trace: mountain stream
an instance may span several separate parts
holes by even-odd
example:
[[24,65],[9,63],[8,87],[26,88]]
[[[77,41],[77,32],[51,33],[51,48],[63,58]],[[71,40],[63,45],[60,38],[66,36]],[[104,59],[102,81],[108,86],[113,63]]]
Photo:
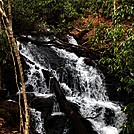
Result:
[[[74,53],[66,51],[67,50],[56,48],[58,47],[50,46],[53,44],[48,44],[49,47],[45,46],[39,46],[30,42],[26,43],[18,42],[21,46],[20,53],[25,60],[28,69],[25,69],[25,74],[27,78],[26,83],[26,87],[30,87],[33,89],[27,93],[34,93],[34,95],[38,97],[47,98],[51,96],[56,96],[50,90],[50,80],[52,79],[47,80],[44,72],[48,71],[53,74],[53,75],[57,80],[59,82],[62,89],[67,100],[71,101],[79,107],[80,114],[87,120],[91,122],[94,130],[99,134],[119,134],[122,129],[123,124],[126,118],[125,114],[121,111],[121,107],[119,103],[110,101],[108,96],[107,96],[103,74],[97,69],[95,67],[84,64],[84,57],[79,57]],[[44,125],[44,120],[41,115],[41,111],[31,108],[31,113],[33,114],[35,122],[34,126],[36,131],[40,134],[45,134],[46,132]],[[57,102],[55,100],[53,107],[52,112],[50,116],[63,115]],[[66,124],[61,134],[68,134],[69,127]],[[50,41],[49,37],[43,37],[43,40]],[[73,44],[73,40],[70,39],[69,41]],[[56,134],[55,132],[51,134]],[[33,37],[28,36],[31,38]],[[76,45],[76,40],[75,43]]]

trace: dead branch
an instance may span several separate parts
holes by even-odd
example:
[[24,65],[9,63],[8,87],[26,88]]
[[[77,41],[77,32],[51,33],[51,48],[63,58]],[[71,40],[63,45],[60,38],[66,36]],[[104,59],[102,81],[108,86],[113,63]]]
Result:
[[49,72],[47,71],[48,78],[50,81],[50,90],[55,93],[56,97],[60,107],[61,111],[65,113],[68,118],[71,122],[73,127],[77,133],[78,134],[97,134],[97,132],[96,132],[92,129],[92,125],[90,123],[87,129],[83,123],[83,119],[82,121],[83,118],[77,110],[76,112],[72,104],[72,103],[67,100],[61,88],[59,83],[55,77]]
[[38,38],[30,38],[25,36],[24,38],[24,36],[20,36],[19,40],[22,41],[26,42],[30,42],[36,45],[48,47],[55,46],[59,48],[64,49],[68,51],[76,53],[78,56],[87,57],[90,59],[98,59],[100,54],[101,53],[97,50],[94,50],[90,48],[85,47],[81,45],[76,45],[66,42],[63,41],[55,37],[54,37],[49,41],[41,40],[37,37]]

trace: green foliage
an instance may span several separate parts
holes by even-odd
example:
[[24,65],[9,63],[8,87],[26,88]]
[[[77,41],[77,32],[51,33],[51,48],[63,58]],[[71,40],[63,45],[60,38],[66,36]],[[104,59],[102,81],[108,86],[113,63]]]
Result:
[[82,11],[84,4],[83,0],[73,0],[75,1],[69,0],[39,0],[41,1],[35,0],[14,0],[13,3],[13,19],[16,25],[17,26],[24,30],[24,28],[29,30],[30,26],[34,31],[34,29],[38,29],[39,27],[43,28],[50,27],[51,29],[55,29],[61,31],[65,29],[71,28],[70,23],[71,22],[77,18],[79,17],[82,12]]
[[133,13],[134,8],[134,4],[133,0],[118,0],[117,3],[116,18],[119,22],[122,21],[134,21],[134,16],[133,18],[134,15],[134,11]]
[[[48,28],[55,29],[59,31],[64,31],[68,29],[72,28],[72,21],[76,20],[79,17],[85,12],[90,12],[95,15],[99,13],[104,17],[109,18],[113,17],[113,0],[72,0],[22,0],[14,0],[12,5],[13,9],[13,13],[14,27],[19,29],[22,30],[33,30],[41,28]],[[116,16],[114,16],[114,20],[115,19],[120,22],[120,21],[125,20],[129,20],[133,19],[134,11],[133,13],[134,5],[132,0],[117,0],[117,5]],[[6,2],[5,0],[5,4],[7,4]],[[102,9],[101,13],[100,9]]]
[[[134,104],[130,102],[132,101],[134,97],[134,93],[133,89],[134,85],[134,37],[133,30],[134,32],[133,25],[127,29],[122,25],[120,24],[118,24],[114,27],[112,26],[109,28],[104,25],[98,28],[95,28],[96,33],[95,34],[95,35],[89,38],[90,43],[92,43],[92,48],[101,51],[101,57],[99,61],[100,64],[102,64],[107,67],[109,71],[108,73],[112,73],[113,74],[119,79],[117,87],[117,91],[120,90],[126,90],[128,93],[128,97],[126,94],[127,101],[128,100],[127,104],[125,108],[126,109],[125,111],[128,117],[128,121],[127,122],[124,126],[123,130],[124,134],[130,134],[133,132],[134,128],[134,118],[133,114],[134,110]],[[131,97],[129,95],[132,94]]]
[[[100,15],[106,18],[113,18],[119,22],[123,21],[134,20],[134,14],[133,9],[134,11],[134,5],[133,0],[117,0],[116,6],[117,6],[116,12],[116,16],[112,16],[114,15],[113,3],[113,0],[91,0],[93,1],[87,0],[85,4],[86,5],[85,9],[90,12],[91,12],[95,15],[99,14],[98,13],[102,14]],[[101,9],[102,9],[102,12],[98,11]]]
[[104,17],[108,17],[112,16],[113,12],[113,0],[91,0],[93,1],[88,0],[86,1],[87,11],[91,12],[95,15],[97,15],[99,13],[99,9],[102,9],[104,11],[100,13],[102,14],[101,15]]
[[10,49],[8,43],[7,37],[4,31],[3,30],[0,34],[0,46],[1,44],[0,51],[0,65],[2,65],[6,63],[6,60],[11,58],[10,51]]
[[134,103],[132,103],[128,104],[125,108],[124,106],[124,110],[128,116],[127,120],[128,120],[124,126],[123,130],[123,134],[133,134],[134,126],[134,118],[133,114],[134,110]]
[[[95,35],[90,37],[89,40],[90,44],[92,44],[92,49],[95,49],[101,52],[99,63],[107,67],[109,75],[110,74],[114,74],[118,79],[118,83],[116,86],[117,91],[120,90],[125,90],[129,93],[124,96],[127,98],[127,102],[125,102],[126,106],[125,105],[124,110],[126,113],[128,118],[126,124],[124,124],[123,130],[123,134],[133,134],[134,126],[134,104],[132,100],[134,99],[134,93],[133,89],[134,85],[134,26],[133,22],[134,18],[133,19],[134,14],[133,13],[134,5],[131,0],[128,1],[124,0],[118,0],[117,3],[117,7],[116,14],[114,17],[113,11],[113,6],[112,1],[110,1],[110,0],[106,2],[106,4],[101,1],[97,1],[101,3],[101,7],[97,7],[93,9],[96,15],[100,14],[99,12],[99,8],[103,8],[103,12],[101,14],[102,16],[109,16],[104,18],[112,17],[113,22],[114,21],[116,20],[116,24],[115,25],[111,25],[107,27],[104,23],[99,27],[94,27],[95,31]],[[106,6],[110,3],[109,7]],[[90,28],[93,26],[91,24]],[[96,1],[92,1],[92,3],[94,2]],[[91,7],[89,8],[92,8],[92,4]]]
[[115,19],[119,21],[119,22],[122,21],[127,21],[134,20],[133,15],[134,17],[134,11],[133,13],[134,7],[134,6],[130,5],[121,5],[118,7],[116,13],[117,11]]
[[[96,15],[99,13],[104,17],[109,18],[113,17],[113,0],[72,0],[22,0],[14,0],[12,5],[13,9],[13,15],[14,25],[15,29],[20,29],[20,31],[36,30],[40,28],[42,29],[46,28],[55,29],[61,32],[72,28],[72,22],[86,12],[90,12]],[[131,0],[128,1],[124,0],[117,0],[117,9],[116,13],[117,15],[113,18],[119,21],[129,19],[129,20],[133,19],[134,12],[133,11],[133,5]],[[100,9],[102,9],[102,12],[100,12]]]
[[[100,61],[100,63],[107,64],[110,72],[113,72],[119,79],[120,77],[120,83],[122,83],[118,88],[118,90],[122,88],[127,90],[128,92],[132,90],[132,88],[134,85],[134,80],[131,75],[130,72],[130,71],[133,72],[134,60],[134,48],[133,44],[134,40],[133,32],[132,28],[125,30],[123,26],[119,24],[114,28],[106,29],[105,34],[105,40],[109,39],[110,40],[109,45],[111,47],[107,47],[107,48],[104,52]],[[109,52],[110,54],[110,55],[108,54]],[[123,86],[126,85],[125,87]],[[105,45],[107,45],[106,43]],[[105,55],[107,56],[104,56]]]

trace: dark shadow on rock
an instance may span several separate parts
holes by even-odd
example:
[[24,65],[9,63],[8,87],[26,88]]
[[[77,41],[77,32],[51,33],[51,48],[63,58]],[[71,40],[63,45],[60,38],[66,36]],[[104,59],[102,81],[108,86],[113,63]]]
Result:
[[49,134],[63,134],[64,129],[66,125],[68,125],[66,116],[62,115],[54,115],[56,116],[51,116],[48,121],[47,121],[45,125],[46,133]]
[[4,89],[5,90],[0,90],[0,101],[9,99],[10,93],[9,95],[9,91]]
[[[48,134],[63,134],[63,132],[66,134],[78,134],[73,127],[71,123],[68,118],[64,115],[54,115],[56,116],[51,116],[47,122],[45,126],[46,132]],[[89,134],[97,134],[97,132],[93,130],[92,126],[91,128],[92,125],[89,121],[83,118],[81,118],[81,120],[85,127],[86,127]]]
[[44,120],[48,120],[47,119],[51,114],[53,109],[53,105],[55,100],[54,97],[42,98],[44,97],[36,97],[32,100],[31,100],[30,104],[29,102],[31,108],[37,109],[36,110],[41,112],[41,115]]
[[110,109],[106,108],[105,115],[104,113],[105,119],[105,123],[106,125],[110,125],[114,124],[114,119],[115,115],[114,111],[113,111]]

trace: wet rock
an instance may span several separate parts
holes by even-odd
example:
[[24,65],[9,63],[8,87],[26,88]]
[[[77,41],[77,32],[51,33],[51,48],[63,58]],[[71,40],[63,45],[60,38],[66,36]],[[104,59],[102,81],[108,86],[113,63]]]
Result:
[[[51,116],[49,120],[47,122],[45,126],[46,132],[48,134],[64,134],[62,133],[69,134],[77,134],[77,133],[73,127],[71,123],[68,118],[64,115],[54,115],[56,116]],[[81,118],[82,121],[85,127],[86,127],[89,134],[97,134],[97,132],[93,130],[92,126],[91,128],[91,123],[85,119],[83,118]]]
[[14,70],[13,63],[9,62],[10,63],[5,64],[3,68],[2,76],[3,80],[3,84],[6,90],[7,88],[8,91],[10,96],[11,96],[17,92],[18,90],[16,84],[15,78],[15,74]]
[[42,119],[43,118],[46,120],[51,114],[53,109],[53,105],[55,100],[54,97],[42,98],[44,97],[35,97],[32,101],[31,99],[30,106],[32,108],[34,108],[38,111],[42,112],[41,117],[42,115]]
[[66,117],[67,116],[59,115],[54,115],[56,116],[51,116],[49,120],[47,122],[45,126],[46,132],[48,134],[63,134],[63,132],[65,128],[66,125],[66,128],[69,124],[69,122]]
[[[53,105],[55,100],[54,96],[50,96],[46,97],[42,96],[37,96],[33,93],[27,93],[27,101],[30,108],[33,108],[37,110],[38,111],[42,112],[42,118],[47,119],[45,118],[49,117],[52,112],[53,108]],[[14,99],[17,103],[19,100],[19,98],[18,93],[15,97],[14,95]],[[21,104],[23,108],[24,106],[23,97],[21,93]]]
[[113,111],[110,109],[106,108],[105,115],[104,114],[105,118],[105,123],[108,125],[110,125],[114,124],[114,119],[115,115],[114,111]]
[[9,91],[7,90],[0,90],[0,100],[7,100],[9,97]]
[[26,87],[26,91],[29,92],[33,92],[33,86],[31,85],[27,85]]
[[[91,134],[97,134],[97,132],[93,130],[92,125],[89,121],[83,118],[81,118],[81,120],[87,130],[88,133]],[[71,125],[71,127],[68,134],[77,134],[77,133],[73,127]]]

